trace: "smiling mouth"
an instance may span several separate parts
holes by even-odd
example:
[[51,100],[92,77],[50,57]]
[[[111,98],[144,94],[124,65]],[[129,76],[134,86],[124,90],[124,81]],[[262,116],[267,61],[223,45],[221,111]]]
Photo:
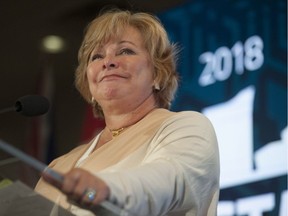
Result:
[[112,75],[108,75],[103,77],[100,81],[102,82],[103,81],[112,81],[122,79],[126,77],[124,77],[119,75],[113,74]]

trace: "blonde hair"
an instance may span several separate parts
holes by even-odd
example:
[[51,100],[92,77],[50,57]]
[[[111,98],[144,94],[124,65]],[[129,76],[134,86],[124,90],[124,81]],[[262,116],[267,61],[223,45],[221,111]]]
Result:
[[176,65],[178,50],[176,45],[170,43],[166,31],[158,18],[147,13],[140,12],[134,13],[130,11],[124,11],[116,9],[104,12],[97,17],[87,26],[86,33],[78,54],[78,58],[79,64],[76,70],[75,77],[75,86],[87,102],[92,103],[95,116],[103,117],[103,112],[97,101],[91,101],[92,96],[89,89],[86,71],[90,56],[95,47],[99,46],[112,38],[119,38],[126,27],[131,26],[139,31],[143,39],[144,44],[150,56],[151,61],[154,66],[154,79],[155,83],[159,84],[160,89],[154,89],[154,94],[158,107],[169,109],[178,86],[178,75],[176,71]]

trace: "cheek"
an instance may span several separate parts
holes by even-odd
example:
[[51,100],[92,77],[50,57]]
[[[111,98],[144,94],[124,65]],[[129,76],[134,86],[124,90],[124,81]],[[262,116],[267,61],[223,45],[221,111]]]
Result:
[[149,62],[148,61],[144,61],[141,63],[136,65],[135,67],[137,67],[135,71],[138,71],[138,76],[140,76],[144,78],[144,79],[148,81],[152,81],[153,79],[153,68]]
[[96,82],[98,73],[99,73],[99,70],[97,69],[97,65],[93,64],[89,64],[87,67],[86,73],[89,85],[91,83],[92,83]]
[[93,78],[91,77],[93,77],[92,74],[93,74],[90,67],[87,67],[86,74],[88,82],[89,84]]
[[[130,71],[132,71],[138,75],[142,75],[143,71],[151,71],[151,67],[149,62],[147,61],[149,60],[147,60],[142,57],[143,58],[137,58],[129,61],[127,65],[126,63],[127,70],[129,67]],[[124,65],[121,66],[125,67],[125,63]]]

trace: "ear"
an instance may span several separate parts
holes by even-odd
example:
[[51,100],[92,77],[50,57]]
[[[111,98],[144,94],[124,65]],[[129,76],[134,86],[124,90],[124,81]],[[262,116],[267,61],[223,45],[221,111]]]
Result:
[[154,89],[158,91],[160,90],[160,88],[159,83],[154,81]]

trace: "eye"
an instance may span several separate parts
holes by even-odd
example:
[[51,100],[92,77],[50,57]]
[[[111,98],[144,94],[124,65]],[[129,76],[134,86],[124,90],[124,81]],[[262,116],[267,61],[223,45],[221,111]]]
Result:
[[125,49],[121,49],[119,52],[120,55],[132,55],[136,53],[132,50],[128,48],[124,48]]
[[104,57],[100,54],[94,54],[93,56],[92,54],[91,61],[92,61],[100,59],[101,59]]

